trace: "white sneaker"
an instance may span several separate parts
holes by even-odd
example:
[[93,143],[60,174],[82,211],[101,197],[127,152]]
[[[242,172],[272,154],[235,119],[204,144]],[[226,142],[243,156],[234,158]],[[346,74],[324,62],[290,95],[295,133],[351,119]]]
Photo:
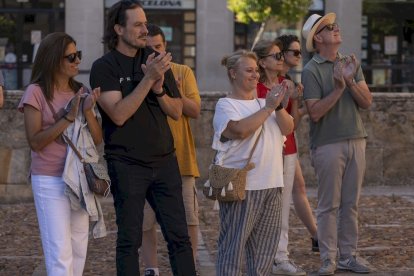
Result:
[[272,269],[272,274],[275,275],[284,275],[297,276],[306,275],[306,273],[302,268],[298,266],[291,260],[285,260],[287,261],[278,262],[274,262]]
[[369,268],[361,262],[358,262],[355,256],[351,256],[350,258],[346,259],[341,259],[338,261],[338,265],[337,268],[341,270],[346,270],[351,271],[355,273],[366,274],[366,273],[370,273],[370,268]]
[[334,275],[337,267],[335,262],[330,260],[331,259],[325,259],[322,264],[318,272],[318,275],[324,275],[322,276],[330,275]]

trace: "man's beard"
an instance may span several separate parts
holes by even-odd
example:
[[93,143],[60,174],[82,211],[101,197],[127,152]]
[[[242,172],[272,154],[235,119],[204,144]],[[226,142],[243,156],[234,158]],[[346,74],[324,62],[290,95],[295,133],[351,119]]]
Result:
[[143,46],[135,45],[132,43],[126,38],[121,36],[120,39],[128,46],[137,50],[142,49],[140,48],[145,48],[145,43]]

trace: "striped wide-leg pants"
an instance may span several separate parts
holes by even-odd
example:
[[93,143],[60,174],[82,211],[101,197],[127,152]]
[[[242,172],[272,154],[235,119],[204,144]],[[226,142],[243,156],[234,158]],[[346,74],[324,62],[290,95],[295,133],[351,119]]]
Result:
[[281,224],[282,187],[262,190],[246,191],[246,198],[244,201],[230,202],[220,202],[220,233],[218,243],[218,251],[216,271],[217,276],[240,276],[242,272],[243,257],[246,256],[247,274],[257,276],[265,276],[269,275],[277,249],[280,234]]

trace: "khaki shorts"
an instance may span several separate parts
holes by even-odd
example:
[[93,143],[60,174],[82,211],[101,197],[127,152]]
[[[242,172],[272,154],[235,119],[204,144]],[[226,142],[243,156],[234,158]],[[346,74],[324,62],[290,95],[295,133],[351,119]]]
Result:
[[[199,225],[198,206],[197,196],[195,186],[195,178],[191,176],[182,176],[182,192],[184,205],[185,209],[187,224],[191,226],[195,225]],[[143,227],[143,231],[147,231],[153,228],[157,224],[155,213],[149,203],[146,200],[144,210]]]

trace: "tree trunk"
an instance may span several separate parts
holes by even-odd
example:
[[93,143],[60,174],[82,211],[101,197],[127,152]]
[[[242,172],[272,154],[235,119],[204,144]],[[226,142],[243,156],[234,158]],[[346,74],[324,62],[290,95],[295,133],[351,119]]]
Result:
[[252,51],[253,49],[262,36],[263,33],[266,25],[267,20],[264,20],[261,24],[261,25],[258,32],[257,33],[254,40],[253,44],[251,48]]

